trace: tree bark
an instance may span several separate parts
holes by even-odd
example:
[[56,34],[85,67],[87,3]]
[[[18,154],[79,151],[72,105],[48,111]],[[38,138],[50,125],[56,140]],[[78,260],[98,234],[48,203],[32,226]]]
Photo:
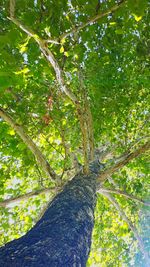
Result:
[[42,266],[60,267],[64,266],[69,267],[76,267],[80,266],[82,267],[86,266],[87,259],[90,251],[92,230],[94,225],[94,210],[96,202],[96,173],[91,173],[90,175],[86,176],[81,173],[74,177],[71,181],[68,182],[63,191],[56,196],[50,204],[46,212],[36,225],[24,236],[16,240],[10,242],[0,249],[0,267],[44,267]]

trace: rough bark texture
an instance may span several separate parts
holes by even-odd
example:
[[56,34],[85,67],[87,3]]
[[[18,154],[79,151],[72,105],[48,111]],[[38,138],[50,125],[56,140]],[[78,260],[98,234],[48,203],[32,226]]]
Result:
[[97,174],[100,170],[100,165],[95,164],[91,166],[91,174],[87,176],[83,176],[83,174],[76,175],[65,187],[63,191],[56,196],[50,204],[46,212],[37,224],[24,236],[7,244],[0,249],[0,267],[41,267],[45,266],[58,267],[80,267],[78,266],[84,267],[86,264],[90,250],[92,229],[94,224],[94,209],[96,202],[96,180]]

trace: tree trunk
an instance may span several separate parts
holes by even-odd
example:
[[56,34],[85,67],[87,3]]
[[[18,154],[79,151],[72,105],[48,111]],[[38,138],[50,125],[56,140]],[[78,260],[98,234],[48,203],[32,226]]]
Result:
[[0,267],[41,267],[45,266],[58,267],[76,267],[80,266],[82,267],[86,266],[87,259],[90,251],[92,230],[94,225],[94,209],[96,201],[96,174],[93,173],[85,177],[82,173],[77,175],[65,186],[63,191],[56,196],[50,204],[46,212],[36,225],[24,236],[7,244],[0,249]]

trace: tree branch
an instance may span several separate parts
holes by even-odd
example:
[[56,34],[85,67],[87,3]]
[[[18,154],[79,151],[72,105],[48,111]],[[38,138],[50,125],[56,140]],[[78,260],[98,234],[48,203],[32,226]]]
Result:
[[90,160],[93,161],[94,159],[94,137],[93,124],[93,120],[91,110],[88,99],[88,97],[85,85],[84,84],[83,77],[81,69],[80,68],[78,74],[80,85],[80,91],[82,88],[83,94],[82,99],[83,97],[84,114],[84,118],[85,130],[87,134],[86,140],[87,138],[87,142],[86,146],[89,147],[90,151]]
[[8,206],[14,204],[12,205],[17,205],[17,203],[23,200],[26,200],[31,197],[35,197],[39,195],[39,194],[53,192],[51,191],[55,189],[52,188],[44,188],[46,189],[41,189],[36,191],[27,193],[23,195],[8,199],[5,200],[0,202],[0,207],[2,207],[6,208]]
[[98,192],[101,193],[101,192],[112,193],[125,196],[126,197],[133,200],[138,202],[146,206],[150,206],[150,202],[144,201],[143,199],[139,198],[127,193],[127,192],[119,190],[111,189],[104,188],[100,188]]
[[[40,49],[43,54],[49,63],[50,63],[54,70],[56,74],[56,78],[62,92],[64,92],[75,104],[78,103],[78,100],[74,94],[66,87],[63,76],[62,71],[57,61],[52,53],[48,48],[47,45],[44,40],[43,40],[32,30],[28,27],[24,25],[13,16],[12,17],[10,12],[10,16],[9,19],[29,36],[33,38],[39,46]],[[14,2],[14,0],[10,0],[10,6],[12,1]]]
[[43,170],[51,179],[52,180],[56,182],[57,180],[58,182],[58,177],[57,175],[51,167],[49,163],[48,162],[45,157],[36,145],[32,140],[25,132],[22,126],[16,123],[11,117],[4,109],[0,108],[0,116],[13,128],[20,137],[30,150],[32,152],[36,159],[39,164]]
[[45,43],[48,43],[46,44],[50,43],[55,44],[60,44],[58,45],[62,44],[57,40],[59,39],[55,39],[47,38],[49,39],[45,39]]
[[[79,102],[77,97],[75,95],[66,85],[64,79],[62,70],[59,65],[52,52],[48,49],[47,45],[44,40],[43,40],[36,34],[30,29],[17,20],[14,16],[15,15],[11,16],[11,11],[10,13],[10,17],[9,19],[21,29],[25,32],[36,41],[37,45],[38,44],[41,51],[47,60],[53,68],[55,72],[57,81],[61,91],[67,95],[72,101],[74,104],[76,108],[77,114],[79,119],[81,131],[82,133],[83,143],[84,161],[86,168],[85,167],[85,172],[88,173],[88,160],[86,156],[88,152],[85,150],[84,143],[85,138],[84,133],[85,133],[83,125],[83,120],[84,122],[83,116],[82,109]],[[10,0],[10,6],[12,1],[14,2],[14,0]]]
[[87,121],[87,125],[89,137],[89,141],[90,153],[90,160],[93,161],[94,159],[94,135],[93,124],[93,120],[90,106],[87,97],[85,103],[86,104],[87,118],[88,116]]
[[81,128],[83,143],[82,141],[83,147],[84,163],[84,172],[87,174],[89,171],[89,167],[88,152],[88,130],[86,126],[86,121],[85,123],[84,115],[81,113],[79,113],[78,117],[80,124],[80,128]]
[[124,3],[125,1],[123,0],[121,1],[117,4],[112,7],[105,12],[92,17],[93,18],[90,18],[87,22],[83,23],[79,26],[72,29],[67,32],[65,32],[65,33],[61,35],[59,39],[61,40],[64,39],[72,34],[76,33],[88,26],[93,24],[100,19],[114,12],[120,8]]
[[[98,178],[98,182],[102,183],[106,182],[104,181],[115,172],[119,170],[119,169],[123,167],[127,164],[132,160],[138,157],[143,153],[149,150],[150,148],[150,142],[146,142],[146,143],[138,148],[133,152],[126,154],[128,153],[124,153],[123,156],[121,156],[119,161],[112,166],[108,168],[101,172]],[[100,184],[99,185],[100,187]]]
[[144,247],[144,244],[141,238],[138,233],[137,229],[136,228],[128,218],[125,213],[122,209],[118,203],[115,199],[114,197],[110,196],[110,194],[105,192],[101,192],[101,194],[108,198],[110,201],[118,211],[120,215],[127,224],[133,233],[139,244],[140,249],[145,259],[147,266],[147,267],[150,266],[150,259],[148,254]]
[[14,17],[15,9],[15,0],[10,0],[10,16],[13,17]]

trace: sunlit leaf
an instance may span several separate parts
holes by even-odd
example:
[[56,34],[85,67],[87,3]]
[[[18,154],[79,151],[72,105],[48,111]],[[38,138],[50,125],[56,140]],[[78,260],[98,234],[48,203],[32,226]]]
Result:
[[64,53],[64,48],[65,47],[61,46],[60,51],[60,53]]
[[133,14],[134,17],[137,22],[141,20],[142,18],[142,16],[138,16],[135,14]]

